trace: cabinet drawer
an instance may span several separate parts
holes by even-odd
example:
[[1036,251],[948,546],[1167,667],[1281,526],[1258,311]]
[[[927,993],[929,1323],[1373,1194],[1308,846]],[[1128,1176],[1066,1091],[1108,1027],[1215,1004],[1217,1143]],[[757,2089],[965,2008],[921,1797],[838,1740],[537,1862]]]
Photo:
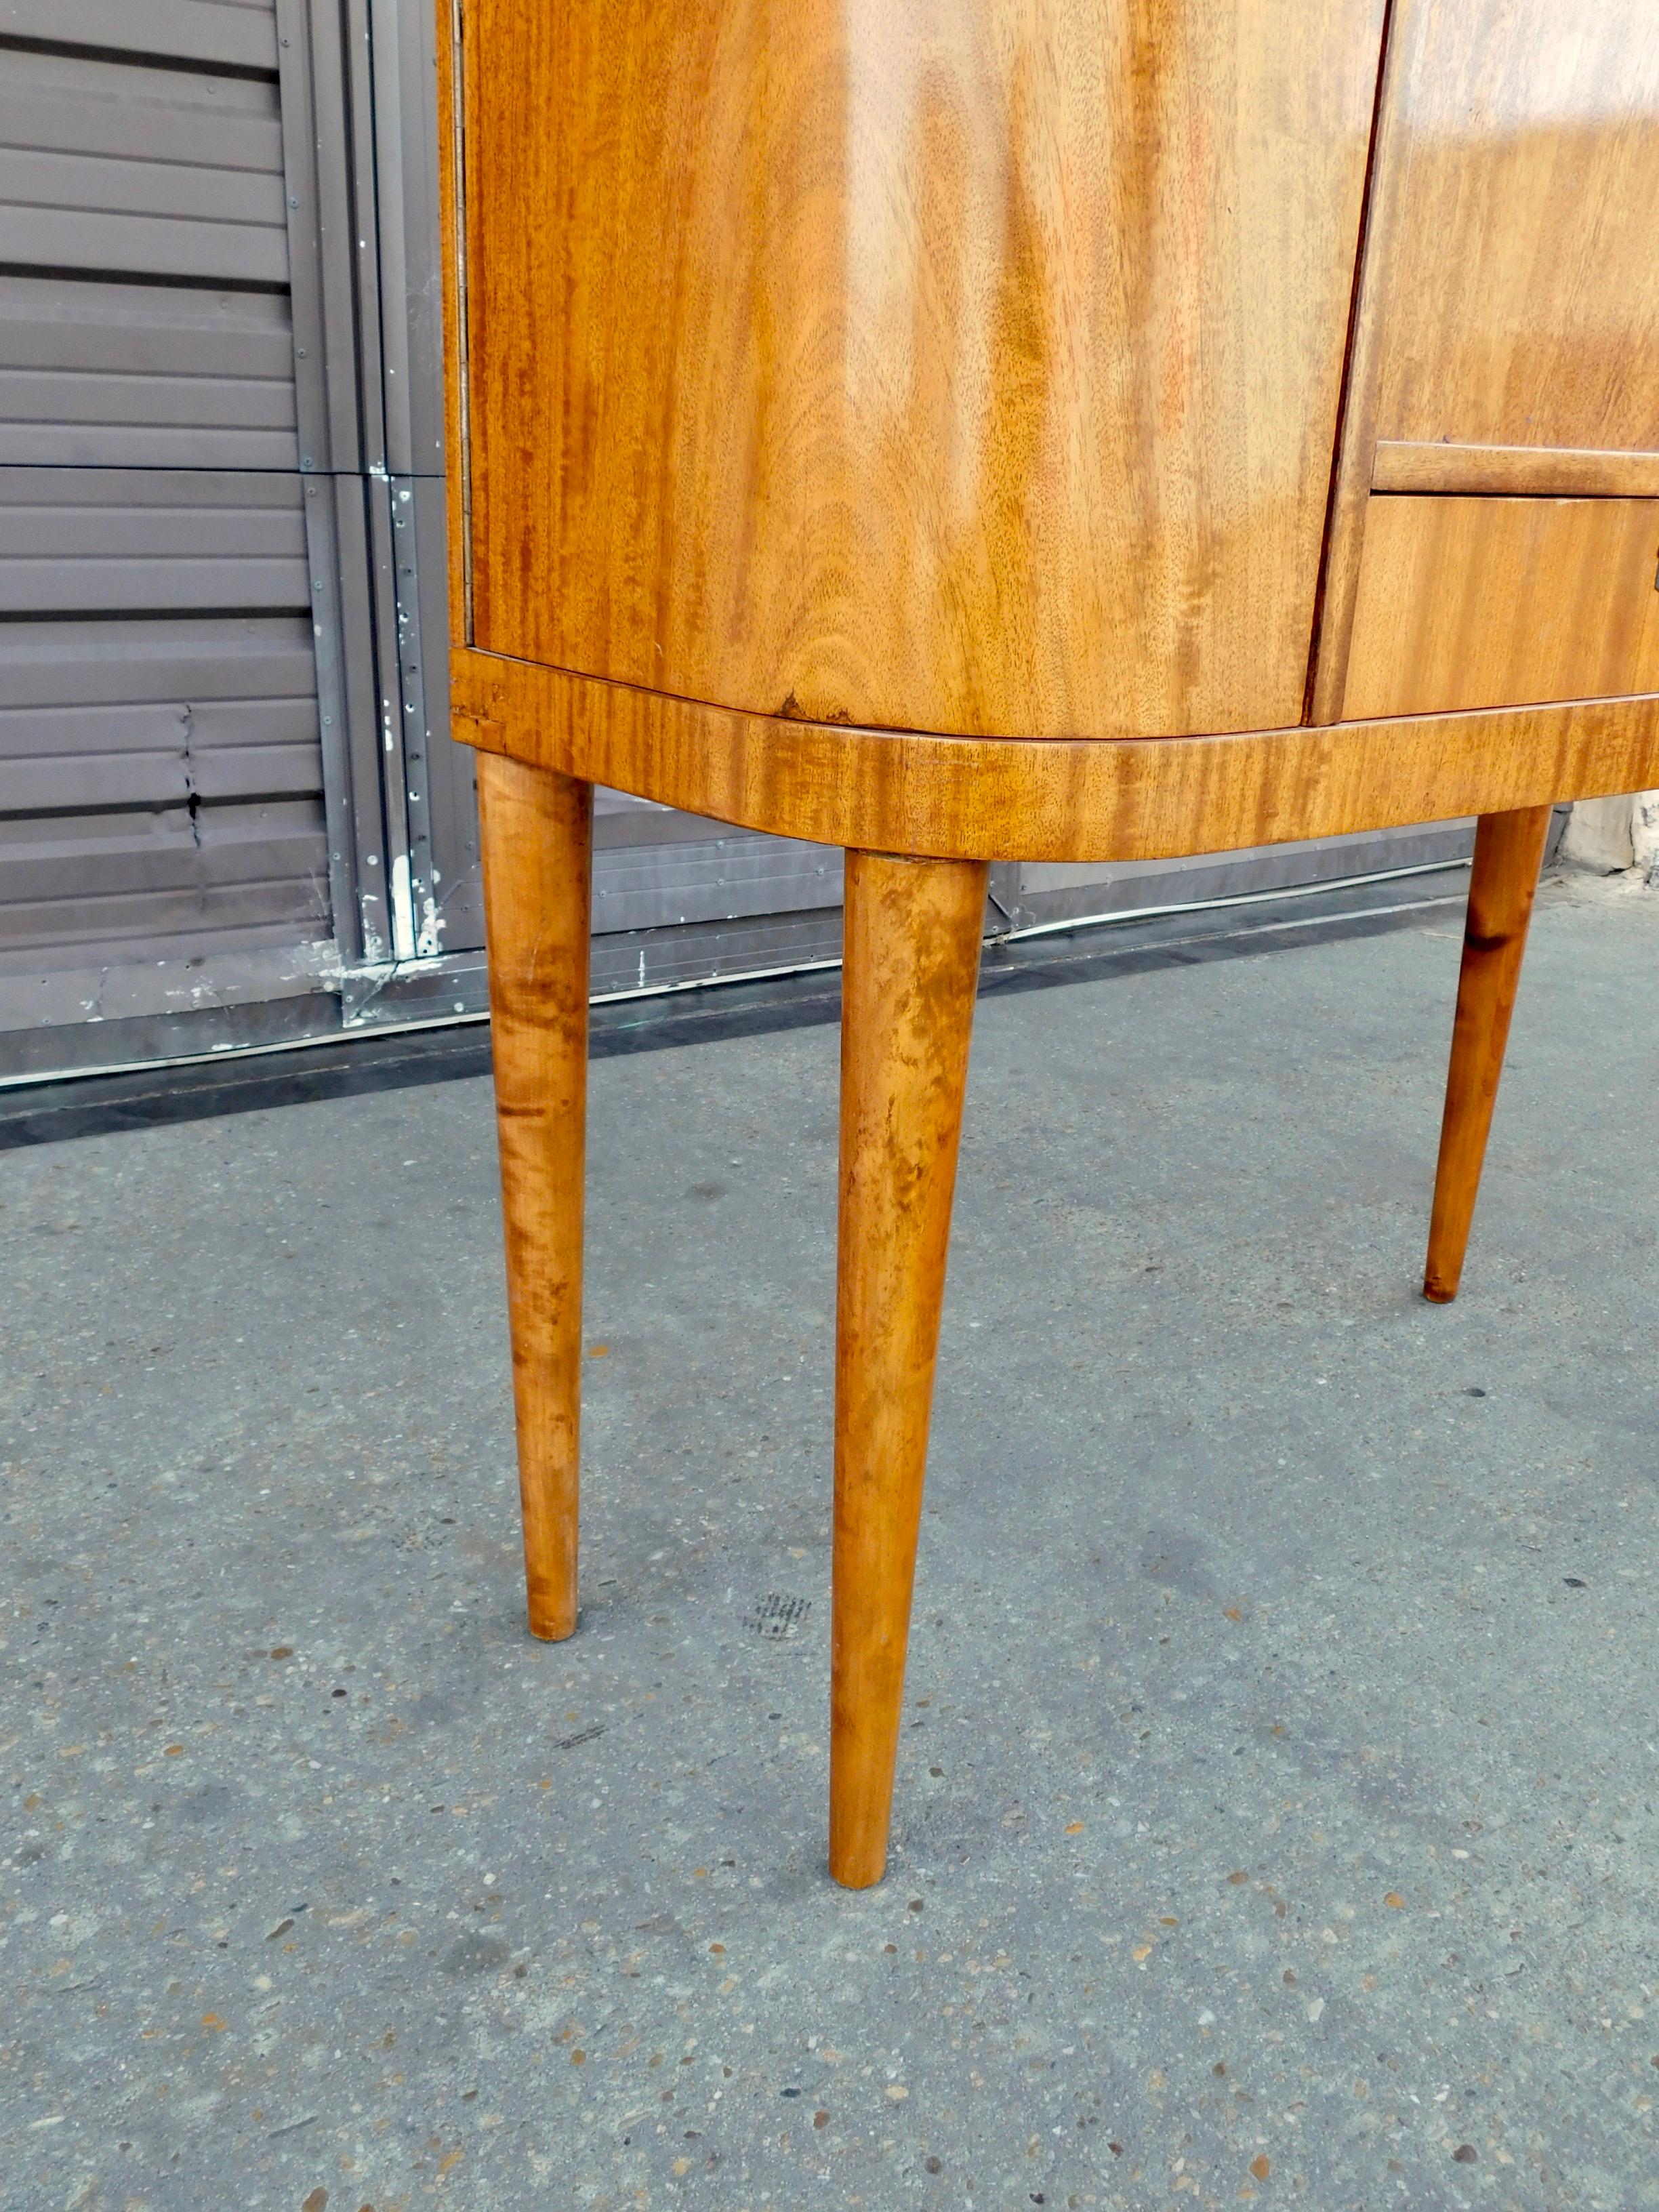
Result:
[[1343,712],[1346,719],[1621,696],[1659,689],[1659,499],[1485,497],[1373,495],[1368,504]]

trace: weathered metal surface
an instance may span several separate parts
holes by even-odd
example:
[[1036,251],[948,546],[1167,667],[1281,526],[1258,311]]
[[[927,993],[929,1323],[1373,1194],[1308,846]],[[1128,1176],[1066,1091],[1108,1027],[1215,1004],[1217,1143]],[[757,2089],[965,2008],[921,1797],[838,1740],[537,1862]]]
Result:
[[1454,821],[1182,858],[1110,864],[1027,862],[1018,866],[1017,904],[1011,904],[1010,919],[1017,927],[1127,913],[1186,903],[1254,896],[1410,868],[1445,866],[1467,860],[1473,845],[1473,822]]
[[234,805],[210,811],[185,805],[93,814],[68,823],[50,816],[12,819],[0,853],[0,876],[9,895],[0,907],[0,949],[31,951],[41,945],[105,949],[118,960],[130,953],[137,938],[210,938],[218,945],[253,927],[293,938],[297,922],[325,921],[316,910],[322,853],[321,823],[316,803],[296,799]]
[[16,623],[0,632],[5,703],[0,706],[0,770],[9,811],[56,812],[319,793],[319,785],[313,661],[307,624],[295,617],[206,618],[189,621]]
[[[307,513],[320,489],[304,477],[296,398],[276,23],[272,0],[135,0],[121,6],[0,0],[0,1068],[35,1060],[28,1034],[78,1026],[88,1038],[137,1022],[319,994],[336,967],[324,815],[323,721],[317,683],[318,578]],[[46,1045],[49,1060],[83,1065],[89,1052]]]
[[[231,943],[309,942],[327,933],[326,877],[313,653],[304,618],[203,617],[195,620],[23,622],[0,625],[0,781],[7,806],[0,819],[0,976],[39,975],[55,967],[149,967],[168,957],[182,962]],[[43,1003],[38,990],[0,989],[0,1030],[18,1025]]]
[[271,0],[0,0],[0,34],[105,50],[125,50],[234,69],[273,69],[276,59],[276,34]]
[[689,842],[617,848],[595,857],[593,915],[595,933],[658,927],[693,922],[784,914],[841,905],[843,857],[840,852],[790,840],[734,832]]
[[0,276],[0,465],[296,471],[300,462],[295,403],[293,339],[288,299],[283,295],[99,282],[56,275]]
[[302,612],[313,597],[307,566],[301,479],[296,475],[189,471],[64,469],[9,468],[0,478],[0,614],[114,614],[211,610]]
[[0,72],[0,262],[68,270],[286,286],[288,259],[281,124],[275,82],[13,49]]

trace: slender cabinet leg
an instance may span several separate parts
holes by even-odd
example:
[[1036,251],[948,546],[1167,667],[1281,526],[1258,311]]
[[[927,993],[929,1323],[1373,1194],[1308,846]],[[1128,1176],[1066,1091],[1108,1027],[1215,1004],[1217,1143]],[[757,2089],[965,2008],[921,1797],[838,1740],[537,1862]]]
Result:
[[912,860],[851,852],[847,857],[842,1065],[830,1775],[830,1867],[835,1879],[849,1888],[872,1886],[884,1869],[928,1428],[988,873],[983,863]]
[[477,761],[495,1088],[530,1631],[542,1639],[568,1638],[576,1626],[581,1290],[591,885],[592,786],[487,751]]
[[1517,988],[1528,930],[1552,809],[1547,805],[1481,816],[1478,823],[1424,1286],[1425,1297],[1436,1303],[1450,1302],[1457,1293]]

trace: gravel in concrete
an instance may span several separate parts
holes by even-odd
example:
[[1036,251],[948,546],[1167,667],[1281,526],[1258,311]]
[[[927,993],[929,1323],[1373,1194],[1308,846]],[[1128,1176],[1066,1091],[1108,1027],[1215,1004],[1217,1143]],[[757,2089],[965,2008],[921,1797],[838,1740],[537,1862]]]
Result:
[[1635,2208],[1659,2203],[1655,1350],[1659,902],[1565,887],[1540,908],[1462,1300],[1436,1310],[1416,1296],[1459,941],[1443,908],[1392,933],[988,998],[975,1041],[889,1876],[876,1893],[840,1893],[823,1870],[836,1035],[820,1028],[600,1061],[593,1070],[584,1618],[572,1643],[538,1647],[522,1632],[490,1099],[477,1080],[44,1147],[4,1164],[2,1430],[7,1528],[0,1690],[0,2194],[15,2207],[631,2209],[988,2207]]

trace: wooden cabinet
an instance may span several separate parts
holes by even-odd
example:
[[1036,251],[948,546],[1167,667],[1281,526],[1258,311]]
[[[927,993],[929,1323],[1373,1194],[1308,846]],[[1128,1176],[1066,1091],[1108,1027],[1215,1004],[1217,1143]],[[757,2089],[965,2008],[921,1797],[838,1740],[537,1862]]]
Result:
[[846,847],[830,1864],[855,1886],[882,1872],[977,957],[990,860],[1141,860],[1468,815],[1480,816],[1424,1292],[1456,1292],[1552,801],[1659,783],[1659,0],[444,0],[456,733],[478,747],[522,1490],[532,1626],[556,1637],[574,1625],[586,991],[582,927],[595,781],[740,825]]
[[[1395,0],[1384,55],[1382,0],[1039,1],[849,11],[839,0],[731,0],[690,9],[657,0],[465,0],[464,572],[468,642],[489,652],[726,708],[815,722],[968,734],[1092,738],[1267,728],[1360,713],[1358,701],[1442,696],[1443,684],[1347,675],[1350,645],[1374,650],[1378,592],[1405,557],[1395,540],[1365,556],[1373,491],[1638,495],[1659,491],[1659,304],[1652,211],[1659,206],[1659,21],[1644,0]],[[1624,614],[1587,653],[1596,683],[1541,691],[1518,639],[1520,698],[1603,691],[1621,656]],[[1574,593],[1547,622],[1594,623],[1597,601],[1577,548],[1565,557]],[[1365,562],[1365,637],[1353,632]]]
[[1224,6],[1054,0],[848,8],[843,1],[467,0],[466,258],[472,641],[484,649],[751,712],[933,731],[1083,737],[1266,727],[1298,718],[1305,684],[1381,39],[1382,0],[1234,0]]

